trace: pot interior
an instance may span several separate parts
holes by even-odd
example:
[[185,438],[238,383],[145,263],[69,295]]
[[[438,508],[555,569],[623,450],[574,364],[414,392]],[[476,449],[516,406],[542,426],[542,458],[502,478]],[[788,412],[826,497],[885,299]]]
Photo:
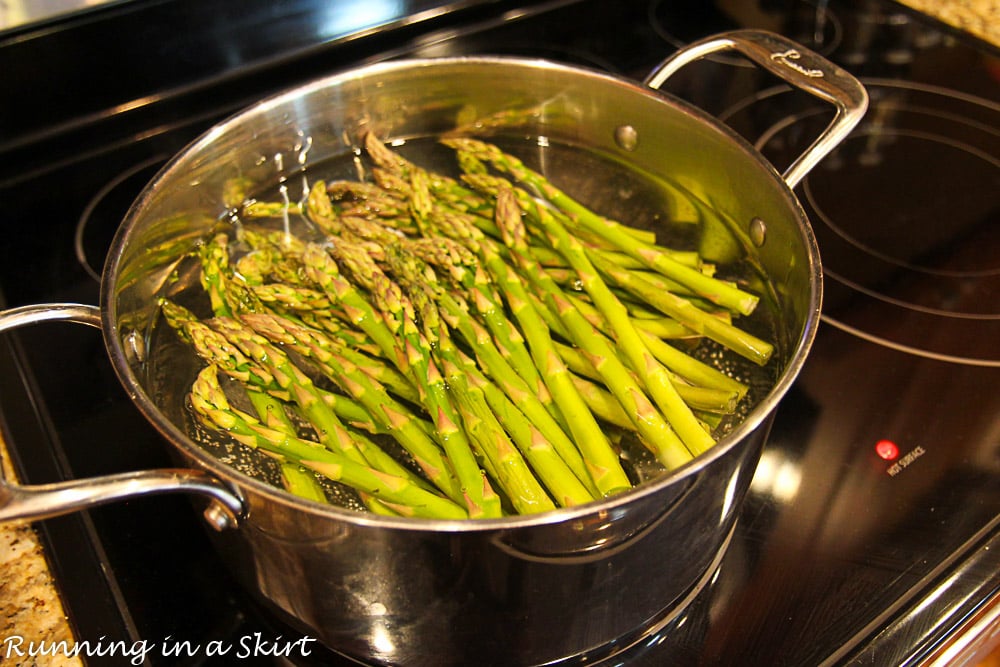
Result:
[[[237,209],[248,197],[261,201],[299,201],[314,181],[367,178],[359,147],[365,131],[393,142],[394,150],[426,168],[455,176],[453,153],[436,142],[445,133],[467,134],[498,144],[595,211],[635,227],[651,230],[668,246],[699,251],[719,265],[719,275],[741,281],[762,297],[761,305],[741,326],[776,345],[774,358],[763,368],[704,343],[695,353],[750,385],[751,391],[738,413],[719,427],[720,450],[733,446],[770,412],[798,370],[810,342],[819,308],[818,258],[812,237],[798,204],[776,172],[740,139],[694,109],[636,84],[592,72],[540,62],[503,59],[462,59],[391,63],[333,77],[261,103],[209,132],[166,166],[135,203],[118,234],[105,275],[106,327],[116,369],[144,412],[171,441],[223,476],[236,469],[241,482],[262,490],[276,484],[278,475],[272,460],[220,438],[197,424],[187,407],[186,395],[201,363],[157,317],[157,298],[165,295],[205,315],[206,303],[190,299],[198,282],[198,262],[190,253],[212,230],[233,230],[241,224],[291,225],[295,232],[310,233],[295,216],[279,215],[261,223],[240,221]],[[637,479],[655,478],[649,488],[698,468],[717,454],[712,451],[667,477],[635,439],[625,438],[624,447]],[[346,507],[357,507],[356,498],[333,484],[328,490]]]

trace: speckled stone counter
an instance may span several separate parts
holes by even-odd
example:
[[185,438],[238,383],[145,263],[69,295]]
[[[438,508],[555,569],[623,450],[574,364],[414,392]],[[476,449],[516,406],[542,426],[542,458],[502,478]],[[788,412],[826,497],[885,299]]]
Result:
[[[4,665],[57,667],[82,665],[80,658],[66,656],[66,651],[72,651],[74,639],[52,579],[38,538],[30,525],[0,525],[0,662]],[[12,470],[3,441],[0,439],[0,456],[5,474],[9,477]],[[64,649],[47,650],[59,646],[62,641]]]
[[961,30],[1000,48],[1000,0],[896,0],[901,4],[921,12],[955,28]]

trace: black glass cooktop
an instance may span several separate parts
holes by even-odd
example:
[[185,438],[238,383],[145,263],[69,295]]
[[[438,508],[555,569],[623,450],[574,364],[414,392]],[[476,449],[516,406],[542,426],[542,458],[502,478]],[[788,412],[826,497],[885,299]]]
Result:
[[[797,0],[748,2],[647,0],[539,2],[341,2],[233,3],[123,2],[0,35],[5,104],[0,105],[0,294],[6,307],[53,301],[96,303],[105,248],[130,202],[157,167],[210,125],[271,92],[347,67],[393,57],[496,53],[548,58],[642,80],[665,55],[696,38],[733,27],[761,27],[784,33],[851,70],[871,92],[871,110],[857,130],[795,189],[817,233],[824,262],[826,298],[822,323],[809,361],[778,413],[739,523],[723,559],[691,594],[689,604],[607,659],[608,664],[651,665],[753,664],[917,664],[981,646],[971,628],[996,611],[1000,581],[1000,219],[1000,53],[890,2]],[[147,654],[152,665],[225,664],[203,653],[212,640],[238,649],[244,641],[304,638],[261,610],[231,579],[207,542],[197,510],[185,499],[156,496],[38,523],[76,636],[93,641],[188,641],[196,656]],[[32,483],[170,465],[167,448],[131,405],[115,378],[97,330],[44,324],[0,339],[3,433],[22,477]],[[781,169],[789,164],[827,121],[829,112],[731,57],[715,57],[680,72],[665,88],[724,119]],[[337,664],[343,660],[312,644],[297,664]],[[94,656],[91,664],[123,664]]]

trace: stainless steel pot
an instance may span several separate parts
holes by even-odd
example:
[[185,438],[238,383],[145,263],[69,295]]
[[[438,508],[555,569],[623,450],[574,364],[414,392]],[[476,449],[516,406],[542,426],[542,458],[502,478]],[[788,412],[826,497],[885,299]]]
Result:
[[[806,49],[769,33],[738,31],[700,42],[668,59],[643,85],[591,71],[534,60],[485,58],[398,61],[376,65],[323,79],[263,102],[215,127],[170,162],[139,196],[118,233],[103,274],[101,308],[71,304],[31,306],[0,314],[0,330],[47,320],[70,320],[101,327],[113,366],[137,407],[167,440],[186,469],[147,472],[40,487],[0,486],[0,520],[37,520],[135,494],[186,491],[207,495],[217,548],[246,586],[288,621],[335,650],[365,662],[391,664],[534,664],[599,658],[617,652],[670,618],[710,575],[725,549],[777,404],[800,370],[818,325],[821,297],[820,261],[811,229],[791,189],[862,117],[868,100],[855,79]],[[150,328],[156,313],[156,296],[171,287],[178,261],[226,211],[223,188],[234,177],[261,188],[310,165],[352,152],[360,130],[375,127],[383,137],[433,136],[454,128],[457,114],[482,118],[515,106],[542,110],[509,125],[505,132],[574,145],[709,194],[719,218],[731,221],[734,244],[764,267],[780,324],[779,373],[772,390],[716,447],[684,467],[607,501],[531,516],[464,522],[390,518],[304,502],[222,463],[190,439],[183,425],[183,391],[150,353]],[[827,130],[783,177],[745,141],[704,113],[655,90],[678,68],[707,54],[731,49],[835,106],[838,113]]]

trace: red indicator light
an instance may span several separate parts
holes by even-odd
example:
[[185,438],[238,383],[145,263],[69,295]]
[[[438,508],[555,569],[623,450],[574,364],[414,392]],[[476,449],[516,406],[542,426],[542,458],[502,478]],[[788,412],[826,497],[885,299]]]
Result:
[[879,440],[875,446],[875,451],[879,457],[887,461],[895,460],[899,454],[899,448],[895,443],[889,440]]

